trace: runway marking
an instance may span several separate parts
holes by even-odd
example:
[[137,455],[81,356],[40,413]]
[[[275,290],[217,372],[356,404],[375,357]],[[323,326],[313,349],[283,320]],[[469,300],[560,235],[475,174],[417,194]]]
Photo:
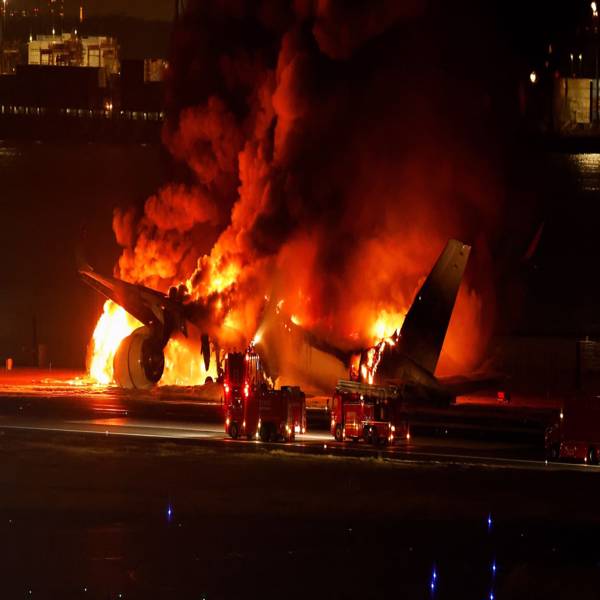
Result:
[[167,429],[175,431],[201,432],[218,434],[224,434],[224,427],[215,427],[213,428],[204,426],[201,428],[197,428],[187,425],[171,425],[158,423],[138,421],[131,421],[127,423],[116,423],[112,422],[119,417],[105,419],[95,419],[90,421],[76,420],[66,422],[79,425],[101,426],[118,427],[126,428],[129,427],[138,427],[146,429]]
[[193,439],[208,438],[211,436],[199,432],[188,435],[174,434],[171,435],[158,433],[142,433],[127,431],[92,429],[85,429],[63,428],[55,426],[16,425],[11,425],[1,424],[0,429],[24,430],[69,433],[74,433],[100,435],[111,435],[125,437],[138,437],[168,439]]
[[[324,450],[323,446],[327,445],[325,455],[347,458],[381,458],[388,461],[422,465],[431,464],[486,468],[514,468],[544,470],[569,470],[578,472],[599,470],[600,467],[585,464],[557,463],[530,459],[508,458],[450,453],[449,454],[400,449],[394,451],[372,448],[349,447],[326,438],[326,442],[305,443],[302,439],[292,444],[260,444],[267,450],[275,449],[293,454],[304,454],[318,456],[321,452],[310,452]],[[255,448],[258,441],[230,440],[217,430],[206,430],[164,425],[159,426],[134,424],[126,425],[90,424],[89,428],[81,427],[62,427],[57,425],[21,424],[4,424],[0,421],[0,429],[85,434],[91,435],[174,440],[179,439],[211,441],[227,443],[231,441],[242,448],[250,444]],[[132,431],[135,427],[148,430],[148,432]],[[84,422],[70,421],[81,426]],[[300,448],[304,449],[308,452],[300,452]]]

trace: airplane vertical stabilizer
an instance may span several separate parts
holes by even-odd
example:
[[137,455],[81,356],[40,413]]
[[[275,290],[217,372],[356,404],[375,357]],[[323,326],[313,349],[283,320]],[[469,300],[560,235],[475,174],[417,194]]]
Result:
[[455,303],[458,291],[472,247],[455,240],[450,239],[421,288],[418,292],[402,326],[397,348],[400,353],[408,357],[418,365],[433,374],[436,368]]

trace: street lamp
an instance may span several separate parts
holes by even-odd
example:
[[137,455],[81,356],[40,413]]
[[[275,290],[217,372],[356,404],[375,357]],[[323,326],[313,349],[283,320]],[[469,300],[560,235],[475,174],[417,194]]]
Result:
[[598,9],[597,4],[594,0],[591,4],[592,16],[597,18],[598,16]]
[[572,53],[571,52],[569,56],[570,58],[571,76],[574,77],[574,54]]

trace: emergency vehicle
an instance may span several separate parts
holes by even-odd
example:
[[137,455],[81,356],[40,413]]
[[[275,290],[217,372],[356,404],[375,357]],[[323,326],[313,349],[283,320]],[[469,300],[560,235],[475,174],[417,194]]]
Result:
[[355,441],[363,440],[374,445],[385,444],[404,439],[410,439],[409,427],[402,408],[401,393],[398,387],[392,386],[380,386],[367,384],[346,380],[339,380],[332,399],[330,432],[338,442],[347,439]]
[[600,396],[592,394],[581,393],[571,398],[567,399],[561,411],[557,422],[547,429],[545,433],[545,447],[546,457],[551,460],[567,459],[580,460],[592,464],[598,464],[600,460]]
[[264,442],[275,441],[293,441],[297,433],[306,433],[306,409],[305,396],[299,387],[285,386],[277,390],[270,386],[264,374],[258,354],[250,350],[244,353],[238,352],[229,353],[225,359],[223,388],[224,394],[225,431],[233,440],[243,435],[248,439],[259,439]]

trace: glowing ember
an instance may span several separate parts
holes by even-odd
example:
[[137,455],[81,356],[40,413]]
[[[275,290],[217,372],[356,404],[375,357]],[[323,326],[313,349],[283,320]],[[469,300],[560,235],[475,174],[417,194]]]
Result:
[[97,324],[93,334],[90,350],[89,375],[96,383],[107,384],[113,382],[113,362],[114,356],[122,340],[142,324],[114,302],[107,300],[104,305],[103,312]]

